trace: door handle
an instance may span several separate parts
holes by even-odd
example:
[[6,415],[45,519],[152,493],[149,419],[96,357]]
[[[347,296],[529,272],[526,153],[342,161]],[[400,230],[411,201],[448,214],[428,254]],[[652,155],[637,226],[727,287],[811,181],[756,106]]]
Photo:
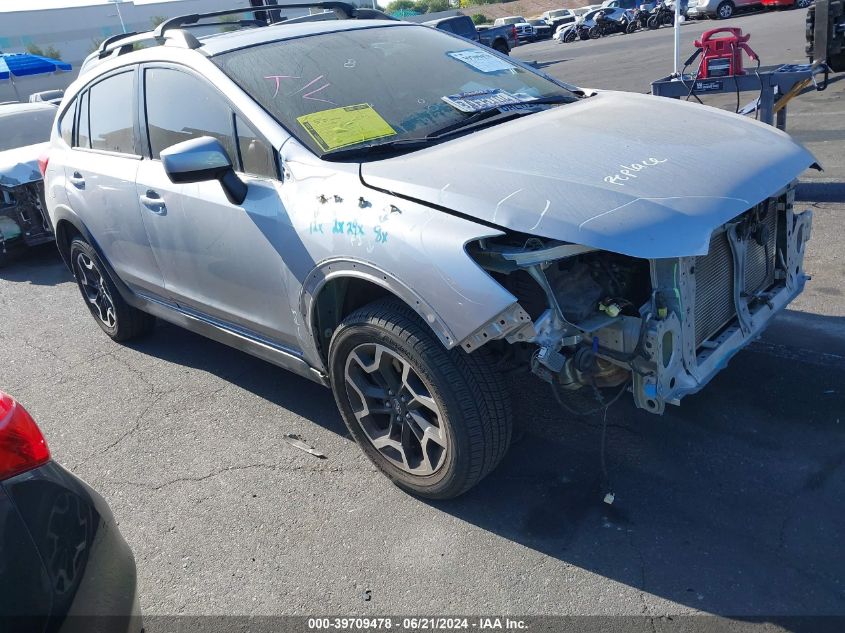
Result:
[[81,189],[85,189],[85,180],[80,173],[81,172],[75,171],[69,179],[69,180],[76,188]]
[[152,212],[159,214],[165,214],[166,208],[164,201],[158,193],[152,190],[147,190],[145,194],[139,196],[141,203]]

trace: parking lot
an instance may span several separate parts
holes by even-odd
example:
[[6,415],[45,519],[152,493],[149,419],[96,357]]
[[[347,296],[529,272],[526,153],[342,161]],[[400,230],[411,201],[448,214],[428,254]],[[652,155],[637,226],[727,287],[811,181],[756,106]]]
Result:
[[[24,403],[42,428],[55,458],[106,497],[137,560],[142,611],[147,615],[200,614],[410,614],[643,615],[655,618],[694,613],[745,616],[845,615],[845,302],[845,99],[845,81],[838,75],[825,91],[800,96],[791,103],[787,129],[817,155],[826,172],[805,174],[798,198],[816,214],[806,267],[813,281],[761,339],[735,358],[707,389],[658,418],[642,412],[626,397],[609,410],[607,463],[616,500],[610,507],[602,502],[599,457],[600,418],[571,419],[558,411],[544,385],[528,377],[511,386],[525,436],[513,446],[502,465],[469,494],[448,502],[424,502],[398,490],[376,471],[350,439],[328,390],[238,351],[160,322],[153,336],[122,347],[110,341],[91,318],[70,275],[51,246],[39,248],[0,273],[0,386]],[[671,72],[671,28],[566,45],[553,41],[525,45],[513,53],[555,76],[588,87],[648,92],[650,81]],[[753,34],[750,43],[766,65],[804,62],[803,10],[742,16],[728,22]],[[320,460],[283,442],[293,432],[327,456]],[[683,58],[691,51],[691,41],[714,22],[684,25]],[[723,107],[734,102],[731,96],[706,102]]]

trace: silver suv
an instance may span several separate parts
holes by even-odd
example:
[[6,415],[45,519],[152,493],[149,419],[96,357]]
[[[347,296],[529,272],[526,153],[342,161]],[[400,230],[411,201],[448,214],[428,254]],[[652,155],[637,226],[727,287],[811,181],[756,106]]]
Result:
[[68,91],[57,116],[46,172],[47,201],[60,249],[98,326],[118,342],[149,333],[156,317],[222,341],[329,387],[354,439],[385,475],[412,492],[437,499],[460,494],[493,470],[511,441],[510,372],[534,372],[566,410],[577,409],[571,394],[581,389],[603,406],[630,391],[637,406],[655,414],[701,388],[805,286],[802,261],[812,213],[793,210],[793,182],[815,159],[782,131],[715,109],[643,95],[582,91],[481,46],[425,26],[367,17],[374,13],[327,1],[333,12],[266,25],[263,17],[223,23],[224,33],[197,37],[197,25],[215,21],[221,13],[172,19],[151,33],[106,40]]

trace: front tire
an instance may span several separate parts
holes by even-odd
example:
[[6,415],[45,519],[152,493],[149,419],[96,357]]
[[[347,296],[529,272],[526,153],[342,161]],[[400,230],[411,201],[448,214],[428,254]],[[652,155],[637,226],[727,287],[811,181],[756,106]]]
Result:
[[447,350],[412,310],[397,300],[376,301],[354,312],[339,325],[332,338],[329,349],[329,371],[336,402],[351,434],[370,460],[399,487],[423,497],[441,499],[458,496],[476,484],[501,461],[510,443],[512,423],[507,387],[500,375],[494,372],[482,349],[469,355],[458,348]]
[[102,330],[112,339],[119,342],[126,341],[147,334],[154,328],[156,318],[131,306],[122,298],[94,249],[84,240],[78,238],[73,240],[70,246],[70,258],[71,268],[82,296],[93,317]]
[[588,34],[590,39],[598,39],[601,37],[601,33],[600,29],[596,26],[592,26],[589,30]]

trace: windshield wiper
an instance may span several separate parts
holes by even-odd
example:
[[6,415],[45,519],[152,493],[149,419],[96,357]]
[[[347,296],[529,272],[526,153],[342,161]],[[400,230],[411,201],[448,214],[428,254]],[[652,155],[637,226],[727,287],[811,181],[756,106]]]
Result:
[[338,159],[353,156],[379,154],[410,150],[423,147],[458,132],[462,132],[477,126],[487,125],[533,113],[532,107],[573,102],[572,98],[561,95],[545,97],[499,106],[469,114],[465,118],[430,133],[423,137],[415,137],[396,140],[378,144],[355,148],[334,150],[323,154],[323,158]]
[[538,98],[527,101],[495,107],[470,114],[464,119],[429,133],[425,138],[431,140],[438,139],[456,132],[469,129],[481,122],[492,123],[532,113],[531,106],[538,106],[573,102],[571,98],[560,95],[548,97]]

